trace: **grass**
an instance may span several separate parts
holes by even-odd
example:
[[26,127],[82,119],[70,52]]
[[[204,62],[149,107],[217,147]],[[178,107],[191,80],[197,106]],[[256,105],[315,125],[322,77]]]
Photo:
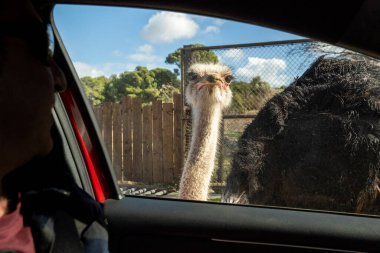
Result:
[[216,197],[212,198],[208,198],[208,201],[211,202],[216,202],[220,203],[221,201],[221,197]]
[[228,131],[227,133],[227,131],[223,134],[225,134],[225,138],[228,138],[233,139],[237,141],[239,139],[243,132],[241,131]]

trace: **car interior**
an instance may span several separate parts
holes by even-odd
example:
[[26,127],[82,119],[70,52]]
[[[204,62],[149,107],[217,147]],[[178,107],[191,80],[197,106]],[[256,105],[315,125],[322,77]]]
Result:
[[109,237],[110,252],[270,252],[377,252],[380,248],[380,218],[375,215],[359,214],[258,205],[248,205],[219,203],[135,196],[125,196],[118,185],[100,128],[96,122],[96,117],[80,83],[63,41],[54,25],[53,9],[56,4],[111,6],[176,11],[184,13],[216,17],[279,30],[348,49],[376,59],[380,59],[380,2],[374,0],[334,1],[315,1],[311,2],[299,1],[195,1],[191,0],[176,2],[157,0],[115,0],[111,1],[99,0],[42,0],[34,2],[45,21],[52,23],[56,42],[54,52],[54,58],[66,75],[68,87],[65,92],[57,96],[53,112],[55,123],[55,129],[59,134],[57,142],[62,142],[62,149],[55,149],[59,156],[65,159],[76,183],[104,206]]

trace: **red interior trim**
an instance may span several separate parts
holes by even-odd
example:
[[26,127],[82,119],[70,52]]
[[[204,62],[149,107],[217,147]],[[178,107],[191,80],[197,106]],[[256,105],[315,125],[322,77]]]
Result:
[[65,107],[72,126],[79,144],[83,157],[84,158],[95,195],[97,201],[104,202],[109,196],[109,189],[105,178],[100,165],[99,158],[91,140],[88,133],[86,126],[79,108],[75,100],[72,92],[69,87],[66,91],[60,94]]

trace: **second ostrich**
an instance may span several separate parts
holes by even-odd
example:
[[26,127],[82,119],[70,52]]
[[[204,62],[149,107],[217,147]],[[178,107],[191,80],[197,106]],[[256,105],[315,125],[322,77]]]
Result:
[[379,76],[380,66],[367,60],[361,60],[321,57],[299,78],[282,92],[274,96],[261,110],[244,132],[238,143],[238,149],[234,157],[232,169],[228,177],[223,200],[230,203],[266,205],[373,214],[380,214],[380,80]]
[[232,93],[229,86],[233,78],[231,70],[227,66],[219,64],[204,64],[198,63],[193,65],[189,68],[188,75],[189,82],[186,88],[185,95],[187,103],[192,107],[192,132],[191,145],[189,151],[183,170],[180,183],[179,193],[179,197],[183,199],[200,200],[207,200],[209,184],[212,176],[217,148],[219,131],[219,126],[223,109],[231,103],[232,97]]

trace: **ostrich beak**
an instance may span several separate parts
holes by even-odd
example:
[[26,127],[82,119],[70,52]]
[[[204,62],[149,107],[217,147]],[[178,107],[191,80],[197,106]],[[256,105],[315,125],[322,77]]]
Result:
[[195,86],[198,91],[199,91],[205,86],[207,85],[204,83],[197,83]]
[[223,81],[219,80],[221,81],[217,82],[217,86],[218,84],[220,88],[225,90],[229,87],[229,83],[227,83]]

